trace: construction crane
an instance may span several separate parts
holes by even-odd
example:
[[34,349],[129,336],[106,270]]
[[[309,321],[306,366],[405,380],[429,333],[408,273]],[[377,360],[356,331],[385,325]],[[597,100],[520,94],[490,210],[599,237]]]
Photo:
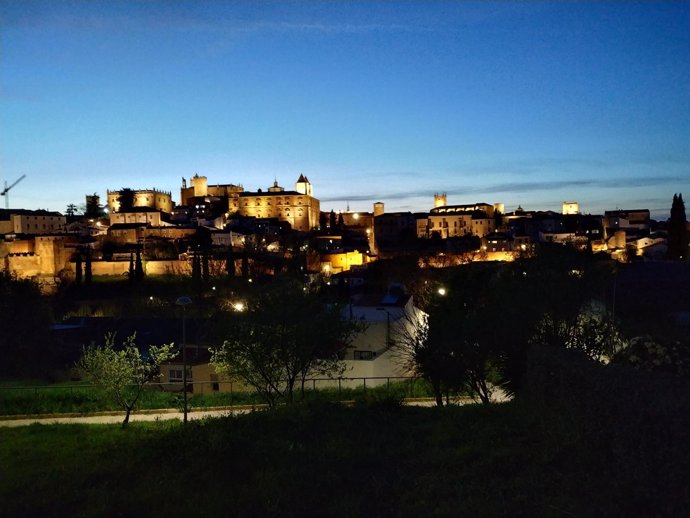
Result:
[[26,176],[24,173],[23,175],[10,185],[8,187],[7,181],[5,181],[4,186],[4,191],[3,189],[1,193],[0,191],[0,196],[4,196],[5,198],[5,208],[9,210],[9,200],[8,191],[18,184],[21,180],[23,180]]

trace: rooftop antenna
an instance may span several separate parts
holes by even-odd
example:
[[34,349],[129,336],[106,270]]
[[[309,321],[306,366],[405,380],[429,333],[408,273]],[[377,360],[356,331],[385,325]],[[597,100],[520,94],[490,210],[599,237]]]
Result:
[[18,184],[21,180],[22,180],[27,176],[24,174],[20,177],[10,185],[8,187],[7,181],[4,182],[4,189],[1,193],[0,191],[0,196],[4,196],[5,198],[5,208],[9,210],[9,198],[8,191]]

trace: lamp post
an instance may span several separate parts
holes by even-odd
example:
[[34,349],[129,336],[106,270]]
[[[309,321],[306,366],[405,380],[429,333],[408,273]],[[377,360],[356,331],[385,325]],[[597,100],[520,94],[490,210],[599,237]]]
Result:
[[183,375],[183,422],[186,426],[188,419],[188,409],[187,386],[187,373],[186,350],[186,306],[192,303],[192,299],[187,296],[181,296],[176,300],[175,304],[182,307],[182,353]]

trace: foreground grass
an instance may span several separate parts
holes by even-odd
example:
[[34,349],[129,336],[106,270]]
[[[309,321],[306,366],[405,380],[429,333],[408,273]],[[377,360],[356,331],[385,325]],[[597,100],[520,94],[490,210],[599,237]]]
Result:
[[486,407],[410,408],[383,405],[348,408],[330,404],[306,405],[290,409],[190,423],[185,429],[179,422],[132,423],[128,429],[105,425],[42,425],[0,429],[0,516],[209,516],[596,516],[639,515],[651,510],[663,511],[657,502],[636,502],[635,485],[645,479],[620,485],[613,495],[605,484],[616,468],[606,464],[605,456],[539,431],[516,403]]
[[[49,386],[18,382],[8,383],[4,386],[0,383],[0,416],[19,415],[73,413],[86,414],[105,411],[121,411],[122,407],[117,406],[100,388],[85,383],[78,385],[73,383],[57,384]],[[360,399],[370,396],[411,397],[429,397],[433,394],[428,383],[423,380],[412,380],[396,381],[376,387],[339,388],[321,388],[314,390],[307,388],[304,395],[306,400],[337,401]],[[189,394],[189,407],[201,409],[213,407],[265,403],[258,394],[251,392],[235,391],[204,394]],[[135,410],[144,410],[170,408],[183,408],[182,392],[163,391],[157,388],[147,388],[142,393]],[[295,397],[302,397],[299,393]]]

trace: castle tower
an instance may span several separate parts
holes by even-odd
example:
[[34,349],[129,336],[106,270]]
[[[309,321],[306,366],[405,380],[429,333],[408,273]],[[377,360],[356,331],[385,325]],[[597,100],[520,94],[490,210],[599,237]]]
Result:
[[568,201],[562,203],[562,214],[565,215],[576,215],[580,213],[579,207],[579,203],[577,202],[566,202]]
[[439,194],[437,193],[435,194],[434,195],[434,207],[442,207],[447,205],[447,197],[446,193]]
[[384,214],[384,203],[382,202],[375,202],[374,205],[374,217]]
[[208,195],[207,177],[203,176],[198,176],[198,174],[194,174],[196,175],[190,179],[190,183],[194,190],[194,197],[203,197]]
[[313,196],[312,185],[309,181],[307,177],[302,174],[301,173],[295,185],[295,190],[299,193],[304,194],[309,196]]

